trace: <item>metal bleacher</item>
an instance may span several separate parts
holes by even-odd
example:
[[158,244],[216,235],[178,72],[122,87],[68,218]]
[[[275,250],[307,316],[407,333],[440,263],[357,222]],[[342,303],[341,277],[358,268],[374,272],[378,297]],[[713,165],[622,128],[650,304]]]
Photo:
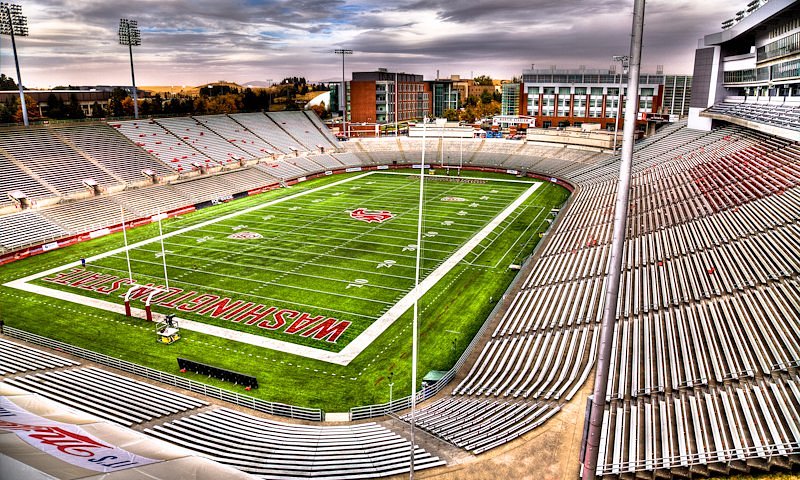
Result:
[[[272,421],[227,409],[220,408],[171,421],[145,430],[150,435],[199,453],[220,463],[232,466],[261,479],[319,478],[333,479],[377,478],[407,473],[410,468],[410,441],[375,423],[339,426],[311,426]],[[417,446],[414,454],[416,471],[443,465],[443,461]]]

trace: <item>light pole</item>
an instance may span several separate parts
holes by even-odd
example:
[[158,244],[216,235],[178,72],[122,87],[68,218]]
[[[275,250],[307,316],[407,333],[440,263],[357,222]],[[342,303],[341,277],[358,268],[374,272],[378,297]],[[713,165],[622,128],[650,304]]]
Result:
[[[590,399],[588,425],[585,429],[583,446],[584,456],[581,460],[582,464],[581,479],[593,480],[596,475],[606,402],[606,393],[610,371],[617,307],[620,291],[620,282],[626,237],[634,137],[636,126],[636,111],[639,106],[635,96],[627,98],[624,126],[619,178],[617,185],[610,259],[608,263],[607,288],[603,305],[603,314],[600,333],[600,344],[597,350],[595,377],[592,395]],[[628,77],[628,92],[638,92],[645,8],[645,0],[635,0],[634,4],[630,53],[630,71]]]
[[353,50],[349,49],[337,49],[333,52],[338,55],[342,55],[342,90],[341,92],[343,108],[343,112],[342,129],[343,133],[346,137],[350,137],[347,134],[346,124],[347,120],[347,98],[346,94],[345,71],[345,56],[353,54]]
[[621,71],[619,77],[617,103],[615,111],[615,126],[613,144],[613,149],[616,153],[617,147],[618,128],[620,113],[620,108],[622,97],[622,91],[623,87],[622,80],[622,75],[627,71],[629,62],[629,56],[613,56],[612,60],[621,64]]
[[[409,478],[413,480],[414,476],[415,460],[415,426],[417,387],[416,388],[417,374],[418,338],[419,296],[415,295],[413,307],[412,328],[412,360],[411,371],[412,375],[411,384],[411,409],[410,422],[411,426],[410,430],[411,440],[410,471]],[[422,239],[423,215],[424,195],[425,159],[426,149],[426,130],[427,118],[426,115],[423,119],[422,151],[420,167],[420,182],[418,208],[416,252],[415,265],[415,289],[418,288],[420,281],[421,261]]]
[[271,108],[271,96],[273,83],[273,79],[266,79],[265,81],[267,85],[268,101],[267,108],[267,112],[269,112]]
[[2,2],[0,5],[0,34],[10,35],[16,68],[18,85],[20,95],[21,107],[24,125],[29,127],[29,121],[18,59],[15,38],[17,36],[28,36],[27,17],[22,16],[21,5],[19,5]]
[[131,70],[133,93],[134,117],[138,120],[138,105],[137,90],[135,81],[134,66],[132,52],[132,46],[141,46],[141,36],[137,21],[122,18],[124,19],[120,19],[119,30],[119,44],[128,46],[129,50]]

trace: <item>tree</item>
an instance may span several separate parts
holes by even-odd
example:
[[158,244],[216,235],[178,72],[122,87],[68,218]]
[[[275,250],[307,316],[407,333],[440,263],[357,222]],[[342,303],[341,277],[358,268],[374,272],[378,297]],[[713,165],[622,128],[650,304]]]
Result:
[[312,105],[309,109],[316,113],[318,117],[322,119],[326,118],[328,113],[326,108],[324,102],[320,102],[322,103],[316,105]]
[[246,112],[253,112],[259,110],[259,97],[254,93],[252,89],[246,88],[242,97],[242,109]]
[[10,77],[9,77],[4,74],[0,74],[0,90],[14,90],[18,89],[17,83]]
[[104,108],[96,101],[93,103],[91,111],[92,111],[92,118],[103,118],[106,116],[106,112]]
[[493,85],[493,81],[492,78],[486,75],[481,75],[479,76],[474,78],[473,81],[475,85],[479,85],[488,86]]
[[480,94],[480,99],[482,104],[488,104],[492,102],[493,101],[493,97],[492,93],[487,90],[485,90]]
[[[25,95],[25,99],[27,110],[29,120],[36,120],[40,118],[38,104],[33,98],[28,95]],[[14,121],[18,123],[23,123],[23,117],[21,105],[17,107],[16,115],[15,113],[14,117]]]
[[458,121],[459,119],[459,113],[457,110],[453,109],[446,109],[443,113],[444,118],[445,118],[449,121]]
[[134,106],[132,97],[127,96],[122,100],[121,104],[121,108],[124,116],[134,116]]
[[18,97],[11,97],[3,103],[0,103],[0,123],[11,123],[15,121],[15,115],[19,107],[18,108],[19,101]]
[[64,103],[59,97],[52,93],[46,98],[47,108],[47,116],[52,119],[61,119],[66,118],[66,115]]
[[[109,102],[109,113],[114,117],[120,117],[125,116],[125,111],[123,107],[123,103],[124,99],[129,98],[128,91],[119,87],[115,87],[112,91],[110,95]],[[132,101],[131,106],[132,108]]]
[[70,94],[70,102],[66,107],[67,113],[67,117],[73,119],[81,119],[85,118],[85,114],[75,93]]

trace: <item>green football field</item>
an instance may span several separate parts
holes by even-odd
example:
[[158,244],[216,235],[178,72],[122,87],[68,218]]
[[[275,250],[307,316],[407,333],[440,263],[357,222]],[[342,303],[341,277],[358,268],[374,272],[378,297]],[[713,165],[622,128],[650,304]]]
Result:
[[[407,393],[410,345],[410,311],[404,310],[414,293],[419,177],[411,172],[335,175],[162,221],[162,238],[155,223],[129,231],[127,256],[120,233],[9,265],[0,272],[3,282],[32,274],[39,276],[28,283],[121,306],[129,289],[128,262],[135,284],[158,288],[151,298],[154,312],[175,314],[186,323],[181,341],[169,346],[155,344],[151,323],[104,310],[5,287],[0,288],[0,313],[9,325],[173,373],[177,370],[174,357],[181,356],[258,376],[261,388],[251,393],[267,400],[318,407],[331,411],[388,400],[387,379],[390,371],[395,379],[395,397]],[[464,172],[462,178],[426,175],[421,250],[421,281],[430,277],[421,299],[420,372],[451,367],[515,274],[507,268],[529,254],[552,219],[551,209],[561,206],[568,192],[553,184],[517,179],[512,176]],[[269,343],[222,337],[188,326],[192,322],[236,331]],[[149,290],[133,288],[132,307],[141,308]],[[324,361],[359,345],[345,362]],[[80,256],[90,259],[85,268],[72,264]],[[238,387],[208,381],[234,390]]]

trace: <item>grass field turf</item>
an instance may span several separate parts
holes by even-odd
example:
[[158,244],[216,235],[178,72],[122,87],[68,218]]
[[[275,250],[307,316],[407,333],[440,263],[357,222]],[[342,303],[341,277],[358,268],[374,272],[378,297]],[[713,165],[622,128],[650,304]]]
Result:
[[[293,200],[172,238],[165,245],[172,285],[210,291],[220,287],[240,294],[266,297],[285,306],[353,321],[352,326],[332,347],[339,348],[413,285],[413,251],[403,249],[414,242],[418,182],[406,176],[373,176],[305,196],[301,205]],[[174,373],[178,355],[256,375],[262,387],[250,394],[269,400],[322,408],[329,411],[388,400],[387,373],[394,371],[396,397],[409,392],[410,314],[404,315],[346,368],[188,331],[177,345],[155,346],[151,324],[93,309],[4,288],[0,292],[0,311],[7,323],[39,334]],[[485,318],[513,276],[507,266],[529,252],[546,226],[550,208],[563,204],[567,191],[546,182],[462,263],[452,270],[421,300],[420,371],[449,368]],[[491,183],[475,184],[430,181],[427,185],[425,231],[438,233],[423,240],[424,272],[430,271],[529,185]],[[114,235],[6,266],[0,273],[3,282],[120,246],[122,235]],[[206,209],[164,223],[165,233],[282,196],[341,180],[344,176],[335,176]],[[157,242],[131,253],[135,279],[156,282],[163,279]],[[345,211],[360,208],[390,211],[397,216],[381,224],[354,221]],[[89,266],[126,276],[124,255],[108,258]],[[130,243],[157,235],[157,226],[153,225],[129,231]],[[256,232],[265,238],[245,241],[228,239],[228,235],[241,231]],[[390,258],[396,262],[391,268],[376,269],[377,264]],[[357,277],[369,281],[365,286],[347,288]],[[465,198],[469,202],[441,201],[445,196]],[[253,327],[220,320],[227,328]],[[320,347],[320,340],[292,336]],[[265,330],[265,334],[286,335]]]

